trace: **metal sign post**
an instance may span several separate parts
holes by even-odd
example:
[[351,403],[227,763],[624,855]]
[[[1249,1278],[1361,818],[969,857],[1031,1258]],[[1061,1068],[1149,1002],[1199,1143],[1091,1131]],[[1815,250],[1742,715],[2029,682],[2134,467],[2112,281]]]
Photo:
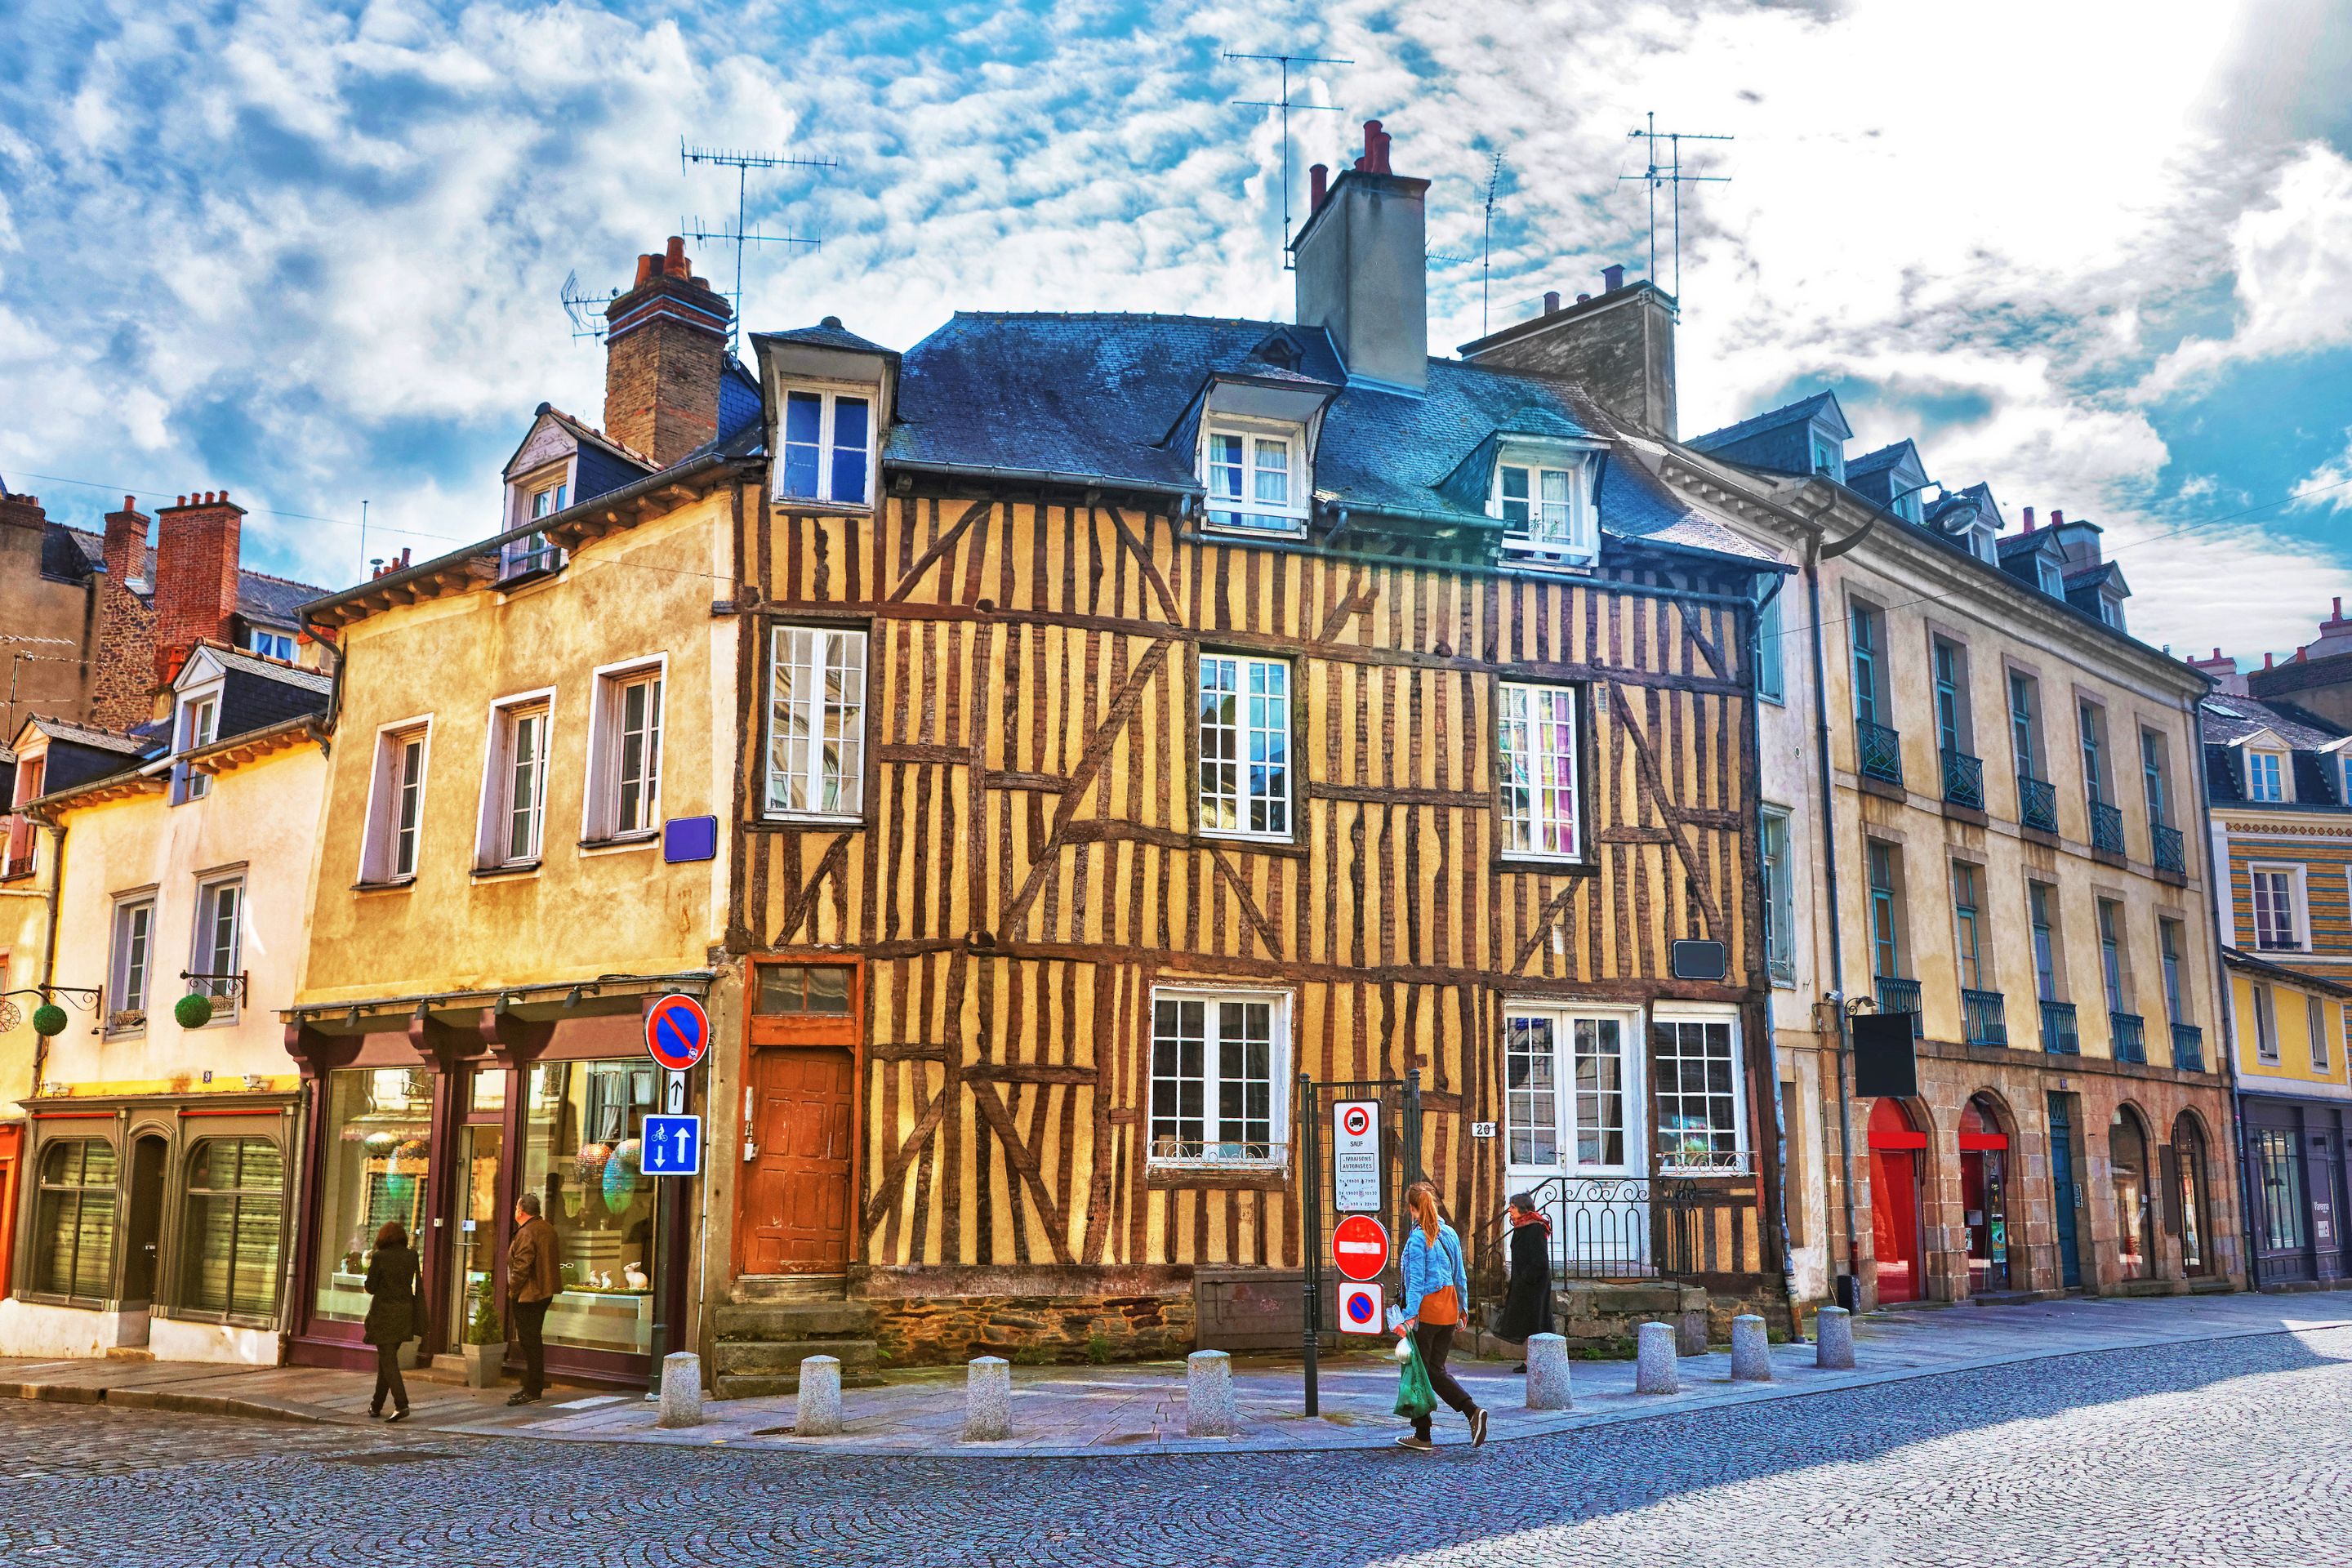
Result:
[[1303,1297],[1304,1315],[1304,1414],[1310,1417],[1319,1415],[1318,1334],[1323,1246],[1321,1233],[1321,1187],[1317,1086],[1308,1074],[1299,1074],[1303,1151],[1301,1159],[1304,1284]]

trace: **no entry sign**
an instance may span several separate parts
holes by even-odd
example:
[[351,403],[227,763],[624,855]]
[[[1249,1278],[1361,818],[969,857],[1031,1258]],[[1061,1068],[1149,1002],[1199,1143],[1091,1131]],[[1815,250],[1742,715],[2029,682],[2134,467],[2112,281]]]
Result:
[[658,1065],[674,1071],[685,1071],[696,1066],[708,1050],[710,1031],[705,1009],[693,997],[673,993],[658,999],[646,1014],[645,1035],[648,1053]]
[[1364,1215],[1349,1215],[1339,1221],[1333,1233],[1334,1261],[1340,1273],[1350,1280],[1366,1281],[1377,1279],[1387,1268],[1390,1253],[1389,1236],[1380,1221]]

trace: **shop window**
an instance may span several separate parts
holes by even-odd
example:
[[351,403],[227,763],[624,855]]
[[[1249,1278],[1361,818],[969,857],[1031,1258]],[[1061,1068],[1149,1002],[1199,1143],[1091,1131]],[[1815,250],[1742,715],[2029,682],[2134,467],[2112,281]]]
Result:
[[1278,1166],[1285,1158],[1289,1047],[1287,996],[1263,994],[1221,994],[1159,991],[1154,994],[1150,1163],[1155,1166],[1233,1165]]
[[1652,1024],[1655,1079],[1654,1094],[1660,1169],[1742,1172],[1746,1166],[1744,1110],[1736,1024],[1729,1018],[1659,1018]]
[[101,1139],[78,1139],[51,1142],[43,1154],[39,1173],[34,1239],[36,1252],[32,1288],[40,1293],[102,1302],[110,1296],[111,1266],[117,1218],[117,1159],[112,1143]]
[[546,1319],[545,1337],[550,1345],[649,1355],[654,1308],[649,1275],[656,1252],[655,1181],[642,1171],[642,1119],[657,1108],[656,1073],[643,1058],[541,1064],[530,1071],[520,1190],[537,1194],[560,1242],[561,1287]]
[[195,1143],[188,1157],[183,1257],[184,1277],[181,1305],[191,1310],[251,1318],[270,1318],[277,1309],[281,1234],[283,1162],[278,1146],[267,1137],[210,1138]]
[[315,1312],[321,1319],[356,1323],[364,1320],[370,1302],[363,1281],[377,1232],[386,1221],[398,1220],[415,1239],[430,1227],[427,1175],[432,1149],[432,1071],[420,1068],[338,1069],[329,1075],[321,1183]]

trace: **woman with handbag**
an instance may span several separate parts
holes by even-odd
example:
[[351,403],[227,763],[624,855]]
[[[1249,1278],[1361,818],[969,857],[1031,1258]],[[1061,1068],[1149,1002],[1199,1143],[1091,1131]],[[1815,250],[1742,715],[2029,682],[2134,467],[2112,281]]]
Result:
[[388,1393],[394,1404],[390,1422],[404,1421],[409,1413],[409,1401],[398,1359],[401,1345],[422,1333],[422,1320],[417,1309],[420,1265],[401,1222],[387,1221],[378,1232],[363,1287],[373,1299],[364,1324],[363,1339],[377,1349],[377,1379],[370,1411],[371,1417],[381,1417]]
[[[1409,1188],[1405,1200],[1412,1223],[1402,1250],[1401,1331],[1410,1335],[1417,1356],[1437,1397],[1468,1419],[1474,1446],[1483,1445],[1487,1436],[1487,1415],[1446,1371],[1445,1361],[1467,1297],[1466,1273],[1458,1235],[1441,1216],[1434,1186],[1420,1181]],[[1413,1416],[1413,1432],[1396,1439],[1401,1447],[1424,1451],[1433,1448],[1429,1414]]]

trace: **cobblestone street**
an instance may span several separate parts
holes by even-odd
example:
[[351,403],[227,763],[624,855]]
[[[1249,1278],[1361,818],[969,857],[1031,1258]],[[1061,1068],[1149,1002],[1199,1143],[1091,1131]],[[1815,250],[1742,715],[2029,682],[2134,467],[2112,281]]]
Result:
[[23,1563],[287,1564],[2312,1564],[2352,1563],[2352,1500],[2340,1480],[2352,1458],[2352,1330],[2332,1329],[2066,1357],[1651,1420],[1473,1449],[1018,1461],[878,1458],[480,1438],[379,1428],[310,1426],[24,1402],[0,1408],[0,1559]]

